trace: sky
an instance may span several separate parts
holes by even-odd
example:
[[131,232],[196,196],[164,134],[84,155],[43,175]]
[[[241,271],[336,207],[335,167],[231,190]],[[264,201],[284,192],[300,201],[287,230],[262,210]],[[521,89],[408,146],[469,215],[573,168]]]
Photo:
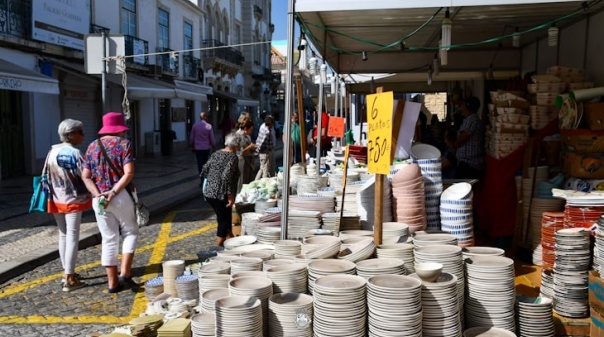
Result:
[[[288,0],[273,0],[272,3],[272,19],[271,17],[272,22],[275,26],[275,30],[273,34],[273,40],[287,40],[287,20],[288,4]],[[295,30],[300,30],[297,26]]]

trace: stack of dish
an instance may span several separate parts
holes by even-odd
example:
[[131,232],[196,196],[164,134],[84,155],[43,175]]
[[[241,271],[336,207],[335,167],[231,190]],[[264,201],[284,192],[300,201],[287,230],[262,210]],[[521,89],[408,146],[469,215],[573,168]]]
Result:
[[437,245],[452,245],[456,246],[458,241],[456,237],[452,234],[432,233],[416,233],[413,239],[413,244],[416,248],[419,247]]
[[318,336],[366,336],[366,325],[367,317],[366,280],[361,277],[352,275],[328,275],[318,278],[315,283],[313,295],[314,299],[314,311],[313,326],[314,334]]
[[467,286],[465,313],[466,315],[466,323],[468,327],[496,327],[512,331],[516,330],[514,306],[515,307],[516,296],[514,280],[514,261],[506,257],[492,256],[476,256],[465,259],[465,264],[468,281]]
[[375,251],[375,244],[372,238],[366,238],[368,239],[361,238],[359,241],[350,245],[346,248],[340,251],[337,255],[337,259],[343,259],[355,262],[361,261],[369,258],[373,256]]
[[391,178],[393,199],[392,202],[394,219],[398,222],[408,224],[408,231],[412,234],[416,231],[424,230],[426,227],[426,216],[425,201],[424,182],[419,165],[415,164],[409,164],[400,168]]
[[[362,229],[371,230],[373,229],[374,222],[375,190],[375,177],[366,181],[357,194],[356,197],[358,209],[358,213],[360,217]],[[387,222],[392,221],[392,204],[390,184],[386,176],[383,176],[383,203],[382,222]]]
[[321,196],[317,194],[309,194],[307,195],[290,196],[289,200],[289,204],[290,214],[291,216],[291,211],[318,211],[319,213],[334,212],[335,210],[335,198],[328,196]]
[[447,188],[442,194],[440,200],[441,205],[440,207],[441,229],[452,234],[457,238],[458,244],[462,247],[473,246],[474,242],[473,220],[472,211],[472,186],[468,183],[455,183]]
[[464,330],[463,337],[516,337],[516,334],[510,331],[503,329],[495,327],[475,327]]
[[262,271],[263,260],[259,258],[247,258],[241,257],[236,259],[235,259],[230,262],[231,266],[231,275],[235,274],[242,271]]
[[321,228],[320,211],[312,211],[290,210],[288,217],[288,230],[287,235],[289,239],[297,240],[305,237],[307,232],[312,229],[316,229]]
[[404,261],[399,259],[389,258],[382,258],[380,259],[369,259],[357,262],[356,267],[357,275],[362,277],[368,279],[374,276],[381,275],[406,275],[406,270],[404,265]]
[[521,336],[532,336],[539,337],[554,336],[555,330],[552,312],[552,300],[544,297],[529,297],[518,295],[516,302],[516,307],[518,323],[518,330]]
[[262,227],[257,230],[256,235],[259,243],[264,244],[271,244],[280,239],[281,235],[281,228],[279,227]]
[[[538,187],[540,182],[546,182],[549,178],[549,168],[546,166],[541,166],[537,167],[530,167],[527,172],[530,177],[522,179],[522,200],[527,201],[523,203],[523,218],[524,226],[528,228],[530,224],[531,218],[531,203],[529,202],[533,196],[538,194]],[[539,217],[538,223],[541,224],[541,220]]]
[[486,255],[489,256],[504,256],[506,251],[500,248],[481,246],[474,246],[472,247],[466,247],[462,248],[462,254],[464,259],[469,257]]
[[347,231],[342,231],[339,233],[339,237],[342,241],[350,238],[357,237],[364,237],[373,238],[374,234],[372,230],[345,230]]
[[255,250],[253,251],[245,252],[241,254],[241,257],[252,258],[259,258],[264,262],[272,259],[274,254],[274,251],[270,250]]
[[407,242],[409,235],[409,227],[406,223],[392,222],[384,222],[382,225],[382,243],[388,244],[395,243],[402,243]]
[[295,240],[278,240],[273,243],[275,251],[274,258],[278,259],[280,258],[293,257],[301,254],[301,250],[302,242]]
[[312,194],[316,194],[319,188],[327,187],[328,179],[326,176],[318,176],[314,175],[302,175],[298,176],[297,187],[297,195],[301,195],[309,193]]
[[335,198],[337,194],[336,188],[332,187],[322,187],[324,188],[319,188],[317,192],[317,195],[323,197],[328,197]]
[[231,276],[231,280],[242,277],[255,277],[266,278],[266,273],[263,271],[241,271],[237,273],[232,275]]
[[538,251],[538,255],[533,258],[533,264],[538,265],[542,265],[542,257],[543,253],[542,248],[542,231],[543,221],[542,215],[546,212],[557,212],[563,210],[565,201],[561,199],[544,199],[534,198],[531,200],[530,213],[530,219],[527,234],[527,241],[532,245],[534,253]]
[[[457,292],[457,288],[458,280],[456,276],[448,273],[441,273],[439,277],[433,282],[422,280],[421,301],[423,310],[422,319],[422,328],[423,336],[428,337],[439,337],[452,336],[461,337],[462,331],[462,327],[460,317],[460,311],[464,308],[459,306]],[[421,280],[417,274],[412,274],[411,277]]]
[[215,332],[216,324],[216,316],[214,311],[210,312],[206,312],[193,315],[190,319],[191,321],[191,327],[192,337],[214,336]]
[[338,237],[330,236],[314,236],[312,237],[308,237],[304,239],[302,247],[302,251],[306,258],[313,259],[318,259],[331,258],[335,256],[339,253],[341,245],[341,241]]
[[[343,189],[343,171],[338,171],[340,172],[334,172],[330,173],[328,178],[329,180],[329,186],[335,188],[335,190],[341,192]],[[355,171],[348,170],[346,180],[352,182],[359,181],[360,179],[359,173]]]
[[457,280],[457,296],[459,309],[460,321],[463,322],[465,313],[464,309],[465,297],[465,275],[463,265],[463,258],[461,248],[453,245],[428,245],[430,246],[416,247],[414,252],[415,264],[422,263],[439,263],[443,265],[442,272],[450,274],[455,276]]
[[163,324],[163,315],[150,315],[146,316],[134,318],[128,323],[133,326],[132,336],[148,336],[152,335],[155,336],[157,335],[157,331]]
[[604,218],[602,215],[597,223],[597,227],[596,231],[594,251],[593,265],[593,269],[597,270],[600,275],[604,275],[604,232]]
[[299,263],[291,263],[287,265],[274,266],[266,270],[266,276],[273,281],[273,293],[307,293],[308,273],[306,265]]
[[[224,262],[212,260],[210,262],[203,265],[199,268],[198,273],[199,276],[204,276],[214,274],[231,274],[231,267],[230,262]],[[234,256],[230,258],[230,260],[239,258]]]
[[554,298],[554,274],[553,269],[551,270],[542,269],[541,281],[540,292],[540,296],[552,299]]
[[590,230],[583,228],[570,228],[558,230],[555,234],[555,260],[553,272],[554,290],[553,305],[555,310],[561,315],[567,317],[585,317],[589,315],[588,294],[588,276],[590,260]]
[[243,236],[238,236],[230,238],[224,241],[224,247],[228,250],[236,248],[241,246],[250,245],[256,242],[258,238],[254,235],[241,235]]
[[336,211],[339,212],[343,206],[344,208],[344,212],[354,215],[358,215],[357,204],[357,194],[363,186],[367,180],[358,180],[360,181],[347,182],[345,191],[343,195],[336,198]]
[[[265,277],[238,277],[240,278],[232,279],[229,283],[229,292],[231,296],[246,296],[259,299],[261,303],[263,327],[263,331],[268,331],[268,300],[273,293],[272,281]],[[231,324],[235,322],[241,323],[237,321],[232,321]]]
[[285,265],[293,263],[291,259],[272,259],[263,262],[263,267],[262,269],[264,272],[269,269],[275,266]]
[[239,337],[243,336],[250,337],[263,337],[263,316],[261,301],[255,297],[247,296],[231,296],[218,299],[215,304],[216,312],[216,335],[227,337]]
[[163,277],[155,277],[145,282],[145,295],[148,300],[151,301],[156,297],[164,292],[164,286]]
[[175,281],[177,277],[183,275],[185,268],[185,260],[170,260],[162,263],[163,272],[164,288],[164,292],[169,294],[175,297],[177,296],[176,282]]
[[277,200],[273,199],[268,199],[270,200],[256,200],[255,205],[255,213],[263,214],[264,213],[266,209],[277,206]]
[[228,274],[217,274],[203,275],[199,274],[198,277],[199,289],[200,293],[206,290],[222,288],[228,288],[228,283],[231,278],[230,273]]
[[219,288],[207,290],[202,292],[200,297],[201,307],[204,312],[215,312],[215,301],[221,298],[230,296],[229,289],[225,287],[226,288]]
[[178,277],[177,277],[175,281],[177,293],[179,298],[183,299],[184,301],[193,300],[197,300],[199,297],[199,286],[197,276],[193,275],[183,275]]
[[356,275],[356,266],[353,262],[345,260],[325,259],[320,260],[316,260],[311,262],[307,265],[308,271],[308,293],[313,294],[315,280],[322,276],[333,274],[345,274]]
[[376,249],[376,255],[378,259],[385,258],[393,258],[398,259],[403,261],[408,274],[415,273],[414,264],[414,248],[413,244],[407,243],[399,243],[397,244],[385,244],[379,245]]
[[564,212],[544,212],[542,216],[541,244],[542,248],[542,266],[543,270],[551,270],[554,268],[555,256],[555,232],[561,229],[566,228]]
[[299,164],[295,164],[290,167],[289,175],[290,179],[290,190],[291,188],[293,194],[297,194],[297,186],[298,178],[301,176],[305,175],[305,167],[298,163]]
[[160,327],[157,331],[157,337],[191,337],[191,321],[187,318],[175,318],[169,320]]
[[312,317],[313,319],[313,297],[305,294],[293,293],[283,293],[271,296],[269,300],[269,336],[288,336],[313,337]]
[[424,179],[425,186],[424,188],[427,229],[440,229],[440,216],[439,212],[440,202],[440,197],[443,192],[441,154],[439,149],[429,144],[417,144],[412,147],[410,152],[413,161],[419,165],[421,169],[421,173]]
[[329,212],[321,214],[322,220],[322,229],[330,230],[337,235],[340,231],[355,230],[359,230],[361,227],[360,220],[359,216],[355,213],[345,213],[340,217],[340,212]]
[[369,332],[369,336],[395,336],[418,337],[422,337],[422,315],[421,282],[411,277],[399,275],[380,275],[371,277],[367,281],[368,328]]

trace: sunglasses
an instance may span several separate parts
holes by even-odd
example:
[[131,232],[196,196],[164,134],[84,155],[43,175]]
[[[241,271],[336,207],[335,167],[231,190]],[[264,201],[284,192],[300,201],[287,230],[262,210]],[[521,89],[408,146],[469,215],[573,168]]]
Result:
[[84,134],[83,130],[77,130],[75,131],[74,132],[74,133],[82,135],[84,135]]

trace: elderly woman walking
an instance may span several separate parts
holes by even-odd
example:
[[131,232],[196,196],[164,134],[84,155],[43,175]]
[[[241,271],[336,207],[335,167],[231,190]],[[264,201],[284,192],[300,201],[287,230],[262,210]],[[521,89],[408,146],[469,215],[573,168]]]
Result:
[[223,246],[225,240],[233,236],[232,231],[232,208],[234,204],[238,180],[240,176],[237,153],[241,147],[245,144],[245,139],[242,134],[232,133],[225,138],[225,148],[219,151],[213,153],[208,161],[203,167],[200,175],[202,179],[206,179],[207,183],[205,184],[203,193],[207,201],[213,208],[216,215],[218,224],[217,233],[217,246]]
[[58,125],[58,132],[61,143],[53,145],[47,156],[46,167],[47,167],[49,187],[48,212],[53,213],[59,229],[59,253],[62,265],[65,273],[62,290],[67,292],[75,290],[86,285],[81,281],[75,271],[78,249],[82,212],[91,207],[91,197],[82,180],[82,169],[83,161],[80,150],[76,148],[84,139],[83,124],[80,120],[66,119]]
[[[126,288],[130,288],[134,291],[138,289],[138,285],[132,280],[131,271],[139,230],[136,219],[135,210],[135,205],[130,193],[134,189],[131,183],[134,175],[134,156],[131,142],[124,138],[124,133],[130,129],[125,125],[124,116],[117,112],[109,112],[103,116],[103,126],[98,133],[100,137],[88,146],[84,159],[83,179],[88,189],[94,197],[93,204],[98,227],[102,237],[101,263],[105,268],[108,279],[108,293],[116,293]],[[118,277],[118,259],[120,235],[123,237],[121,266]]]

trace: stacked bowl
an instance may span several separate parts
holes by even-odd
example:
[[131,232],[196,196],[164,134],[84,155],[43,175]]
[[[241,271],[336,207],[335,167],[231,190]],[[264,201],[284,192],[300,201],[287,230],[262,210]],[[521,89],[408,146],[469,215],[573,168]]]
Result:
[[392,207],[393,217],[396,222],[408,224],[408,231],[412,234],[416,231],[420,231],[426,229],[426,210],[425,206],[424,181],[420,167],[416,164],[409,164],[399,168],[397,172],[393,174],[391,178],[392,190]]
[[413,161],[419,165],[421,169],[421,173],[424,178],[424,188],[426,213],[427,229],[440,229],[440,216],[439,212],[440,202],[440,196],[443,192],[442,171],[441,154],[439,149],[429,144],[416,144],[411,149],[410,153]]
[[472,186],[468,183],[463,182],[454,184],[447,188],[442,194],[440,200],[441,204],[440,209],[441,229],[446,232],[450,233],[456,237],[458,241],[458,245],[462,247],[473,246],[474,242],[472,199]]

